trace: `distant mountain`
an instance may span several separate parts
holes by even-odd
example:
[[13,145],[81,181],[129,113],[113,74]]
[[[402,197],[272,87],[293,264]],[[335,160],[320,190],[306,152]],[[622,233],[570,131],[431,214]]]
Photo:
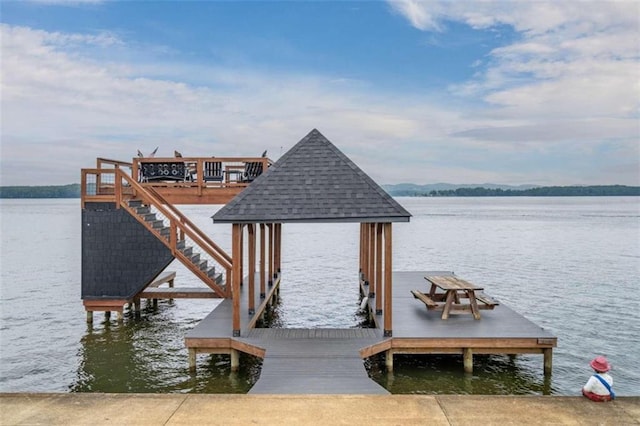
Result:
[[535,188],[538,186],[532,185],[520,185],[516,186],[512,185],[503,185],[487,183],[479,184],[460,184],[440,183],[420,185],[409,183],[403,183],[397,184],[382,185],[383,189],[393,196],[422,196],[430,194],[433,191],[450,191],[462,188],[475,188],[498,189],[519,191]]

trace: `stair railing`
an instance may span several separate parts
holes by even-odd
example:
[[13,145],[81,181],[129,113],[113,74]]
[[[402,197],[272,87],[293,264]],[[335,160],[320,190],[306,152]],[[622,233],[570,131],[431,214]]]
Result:
[[[231,296],[231,279],[232,261],[231,257],[208,237],[177,209],[170,204],[153,189],[146,189],[128,174],[116,168],[115,196],[116,205],[124,208],[140,221],[143,225],[156,234],[163,243],[172,250],[172,255],[178,258],[193,272],[201,278],[204,282],[221,296],[227,298]],[[182,252],[178,247],[178,242],[185,238],[179,238],[178,231],[186,235],[209,256],[221,265],[226,270],[226,284],[223,288],[216,284],[213,279],[200,269],[195,266]],[[134,199],[139,199],[144,203],[152,206],[170,222],[170,234],[168,240],[162,236],[146,222],[140,219],[139,215],[128,205],[124,195],[129,193]]]

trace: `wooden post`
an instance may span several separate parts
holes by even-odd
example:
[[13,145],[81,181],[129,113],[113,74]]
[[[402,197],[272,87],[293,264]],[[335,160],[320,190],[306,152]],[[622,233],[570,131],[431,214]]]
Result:
[[392,336],[393,321],[392,320],[392,292],[393,288],[392,281],[392,223],[384,223],[384,260],[385,258],[384,283],[384,336],[388,337]]
[[543,350],[544,362],[543,360],[544,365],[543,370],[545,375],[550,375],[552,371],[552,353],[553,349],[551,348],[546,348]]
[[463,360],[464,372],[467,373],[472,373],[473,371],[473,352],[471,348],[464,348],[463,351]]
[[386,368],[388,372],[392,372],[393,370],[393,359],[394,353],[392,349],[390,349],[385,352],[385,362]]
[[265,254],[265,224],[260,222],[260,264],[259,268],[260,274],[260,298],[263,299],[266,297],[266,287]]
[[274,256],[274,280],[281,271],[281,237],[282,223],[275,223]]
[[193,373],[196,369],[196,349],[192,348],[188,348],[188,358],[189,370]]
[[105,314],[105,320],[108,321],[110,320],[111,315],[111,311],[105,311],[104,316]]
[[273,228],[273,224],[269,223],[267,226],[269,230],[268,247],[268,275],[269,279],[268,284],[270,288],[273,284],[273,253],[274,241]]
[[244,274],[244,226],[246,225],[241,225],[240,230],[239,239],[240,237],[239,246],[239,267],[240,271],[239,272],[240,286],[243,286]]
[[232,304],[233,308],[232,319],[232,332],[234,337],[239,337],[241,332],[240,327],[240,300],[241,266],[242,260],[241,256],[242,254],[241,245],[242,241],[241,237],[242,229],[242,224],[232,224]]
[[370,297],[376,297],[375,277],[374,273],[375,249],[375,224],[367,224],[368,245],[367,252],[368,250],[367,258],[366,273],[369,286]]
[[376,252],[375,259],[375,266],[374,264],[375,273],[376,293],[378,296],[376,299],[376,315],[380,315],[383,313],[382,304],[382,297],[383,293],[382,286],[382,244],[383,228],[383,224],[374,224],[375,228],[376,235],[375,252]]
[[248,227],[249,238],[248,245],[248,256],[249,268],[248,287],[249,285],[248,294],[248,314],[251,315],[255,314],[255,257],[256,241],[255,224],[250,224],[246,227]]
[[364,249],[363,251],[364,243],[364,224],[360,222],[360,232],[359,253],[359,281],[362,282],[363,280],[363,273],[364,253]]
[[239,351],[235,350],[236,349],[231,349],[230,351],[231,371],[235,372],[239,370],[239,363],[240,365],[239,358]]
[[94,323],[93,322],[93,311],[87,310],[86,313],[86,322],[90,324]]
[[[123,311],[121,310],[119,311],[117,311],[117,321],[120,323],[122,323],[124,319],[123,316]],[[157,299],[153,299],[156,300],[157,302]]]

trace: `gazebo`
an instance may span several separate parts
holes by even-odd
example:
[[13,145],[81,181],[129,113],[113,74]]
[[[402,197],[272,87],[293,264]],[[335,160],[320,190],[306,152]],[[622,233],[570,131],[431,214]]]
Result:
[[[351,222],[360,224],[360,276],[369,289],[368,299],[375,298],[376,314],[384,314],[384,336],[392,336],[392,222],[409,222],[411,214],[405,209],[315,128],[296,144],[243,191],[211,217],[214,223],[232,223],[232,258],[233,336],[239,337],[241,333],[240,318],[240,288],[244,271],[243,238],[248,234],[248,268],[249,314],[254,310],[252,294],[255,290],[255,276],[257,229],[260,228],[260,260],[259,264],[260,294],[264,298],[265,288],[264,277],[276,278],[280,272],[280,255],[282,223],[332,223]],[[267,246],[266,229],[269,233]]]

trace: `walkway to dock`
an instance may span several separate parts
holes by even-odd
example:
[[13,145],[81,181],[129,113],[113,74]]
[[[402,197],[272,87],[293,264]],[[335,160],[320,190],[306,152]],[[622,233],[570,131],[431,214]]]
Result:
[[0,394],[0,425],[46,424],[51,425],[117,425],[134,424],[157,425],[350,425],[376,426],[393,425],[520,425],[640,425],[640,397],[620,397],[610,403],[595,403],[583,397],[505,396],[467,395],[257,395],[173,394],[144,394],[60,393],[56,394]]
[[380,331],[375,329],[253,329],[244,342],[264,348],[266,352],[259,380],[250,391],[249,394],[388,394],[389,392],[369,378],[362,359],[358,350],[380,341],[381,335]]

